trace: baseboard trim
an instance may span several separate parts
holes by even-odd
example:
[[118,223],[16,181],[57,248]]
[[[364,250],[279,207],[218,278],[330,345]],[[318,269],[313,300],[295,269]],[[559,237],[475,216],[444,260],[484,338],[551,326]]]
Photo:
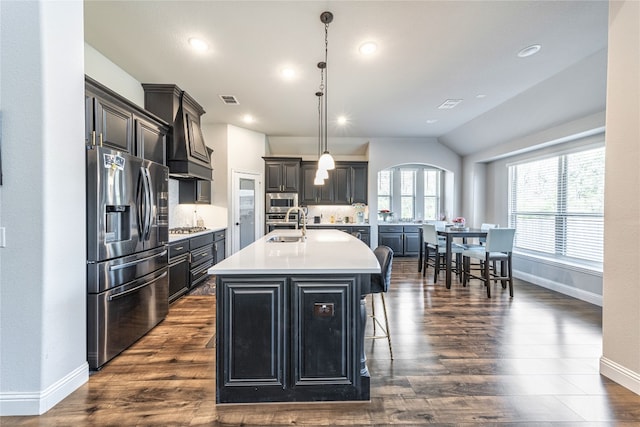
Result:
[[88,363],[84,363],[43,391],[27,392],[0,392],[0,416],[15,416],[40,415],[46,412],[89,380],[89,370]]
[[542,287],[570,296],[595,305],[602,307],[602,295],[600,295],[557,282],[519,271],[514,270],[513,275],[517,278]]
[[606,377],[630,390],[640,396],[640,373],[635,372],[603,356],[600,359],[600,373]]

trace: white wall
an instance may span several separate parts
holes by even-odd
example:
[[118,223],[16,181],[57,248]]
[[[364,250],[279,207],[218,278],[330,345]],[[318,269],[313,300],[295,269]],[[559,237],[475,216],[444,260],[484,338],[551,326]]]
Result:
[[371,227],[371,246],[375,247],[377,243],[377,181],[377,175],[378,171],[400,164],[428,164],[446,170],[445,179],[445,192],[453,197],[448,197],[445,209],[452,215],[458,216],[458,212],[461,212],[459,196],[461,192],[461,160],[458,155],[440,143],[434,138],[372,138],[369,142],[368,186],[369,216]]
[[607,131],[605,193],[605,253],[603,327],[603,354],[600,367],[601,373],[640,394],[640,261],[640,246],[638,242],[640,234],[640,127],[638,119],[640,115],[640,3],[634,0],[610,2],[609,27],[609,45],[607,109],[606,119]]
[[6,246],[0,250],[0,415],[41,414],[89,379],[86,358],[86,312],[85,191],[83,21],[82,2],[4,2],[0,4],[0,90],[2,94],[2,132],[3,184],[0,188],[0,208],[2,212],[2,225],[6,230]]

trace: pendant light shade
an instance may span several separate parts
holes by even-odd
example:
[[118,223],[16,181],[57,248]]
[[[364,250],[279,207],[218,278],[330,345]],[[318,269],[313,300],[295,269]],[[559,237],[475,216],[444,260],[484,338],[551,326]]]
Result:
[[318,162],[318,169],[326,171],[335,169],[335,163],[333,158],[329,152],[325,151],[319,159]]
[[323,180],[328,179],[328,171],[324,169],[317,169],[315,177],[318,178],[319,178]]
[[324,185],[324,180],[316,175],[315,179],[314,180],[314,185],[318,186],[323,185]]

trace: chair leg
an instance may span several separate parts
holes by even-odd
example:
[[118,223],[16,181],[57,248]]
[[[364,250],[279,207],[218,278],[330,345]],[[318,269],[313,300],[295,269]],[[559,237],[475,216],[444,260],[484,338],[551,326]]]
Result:
[[491,275],[489,266],[489,262],[490,261],[486,260],[484,267],[483,273],[485,284],[487,288],[487,297],[490,298],[491,296]]
[[426,272],[428,265],[428,261],[430,254],[430,249],[425,244],[425,251],[424,249],[425,254],[424,261],[423,259],[423,264],[422,273],[423,277],[426,277]]
[[[374,320],[375,318],[375,307],[374,294],[370,294],[371,296],[371,316]],[[377,322],[373,321],[373,335],[377,334],[376,333],[376,323]]]
[[439,273],[440,267],[441,257],[440,253],[436,250],[435,252],[434,250],[434,277],[433,282],[436,283]]
[[509,287],[510,297],[513,298],[514,294],[513,286],[513,282],[512,265],[511,254],[509,254],[508,259],[508,272],[509,280],[508,278],[509,283]]
[[384,313],[385,320],[386,334],[387,337],[390,354],[391,360],[393,360],[393,354],[391,341],[389,325],[387,313],[385,297],[384,298],[384,293],[381,293],[383,309]]

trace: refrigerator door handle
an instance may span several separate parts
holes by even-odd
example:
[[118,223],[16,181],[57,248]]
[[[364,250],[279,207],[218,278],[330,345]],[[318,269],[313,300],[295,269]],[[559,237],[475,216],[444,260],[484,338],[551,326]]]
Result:
[[143,258],[139,259],[129,262],[121,264],[110,266],[109,267],[109,271],[113,271],[122,269],[130,267],[141,262],[147,261],[153,259],[157,257],[162,257],[166,255],[167,251],[165,250],[160,253]]
[[146,224],[145,240],[149,240],[151,232],[153,216],[153,206],[154,206],[150,174],[149,169],[145,167],[144,169],[145,194],[146,212],[146,216],[145,220]]
[[155,282],[163,278],[168,274],[167,272],[163,272],[161,275],[151,280],[140,285],[123,292],[116,294],[110,295],[108,298],[109,301],[122,297],[134,292]]
[[145,236],[146,228],[145,219],[146,217],[144,201],[145,195],[144,170],[141,166],[138,176],[137,186],[136,203],[136,219],[138,230],[139,236],[139,240],[143,241]]

